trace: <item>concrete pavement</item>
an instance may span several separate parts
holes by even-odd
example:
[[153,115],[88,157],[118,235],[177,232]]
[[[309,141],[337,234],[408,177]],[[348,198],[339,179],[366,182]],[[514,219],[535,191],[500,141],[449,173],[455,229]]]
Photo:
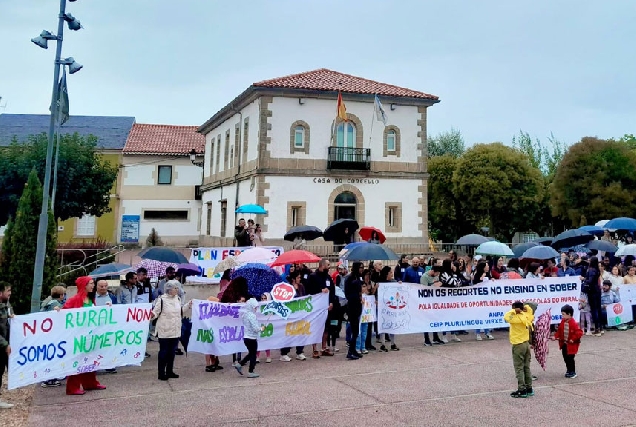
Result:
[[175,371],[182,377],[166,382],[158,381],[156,371],[157,343],[149,343],[150,358],[140,367],[119,368],[119,374],[100,376],[100,381],[109,387],[106,391],[89,392],[84,396],[65,396],[63,388],[37,390],[29,420],[30,426],[42,425],[53,421],[56,426],[197,426],[220,425],[259,426],[301,425],[306,426],[373,426],[378,425],[445,426],[508,426],[516,424],[538,426],[561,424],[576,426],[624,426],[636,424],[636,330],[607,332],[603,337],[584,337],[580,353],[576,356],[578,379],[564,379],[565,368],[556,342],[551,343],[548,365],[545,373],[533,360],[533,372],[540,377],[535,384],[535,397],[514,400],[508,394],[516,388],[506,331],[495,332],[496,340],[476,342],[473,334],[461,336],[463,342],[423,348],[421,335],[396,336],[400,352],[373,353],[358,361],[346,361],[344,341],[339,342],[342,351],[334,357],[322,357],[318,360],[279,362],[279,351],[272,351],[273,363],[265,365],[264,352],[256,371],[262,375],[257,379],[241,378],[231,366],[231,357],[221,357],[225,370],[213,373],[204,373],[204,356],[196,353],[177,357]]

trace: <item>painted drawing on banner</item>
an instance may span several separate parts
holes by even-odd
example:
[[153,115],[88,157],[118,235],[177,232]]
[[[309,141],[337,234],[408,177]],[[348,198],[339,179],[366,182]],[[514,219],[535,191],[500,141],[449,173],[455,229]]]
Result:
[[378,293],[380,300],[378,311],[381,323],[381,330],[391,331],[403,328],[408,329],[410,325],[410,315],[408,311],[409,300],[409,285],[393,285],[395,286],[380,287]]
[[377,309],[376,299],[374,295],[363,295],[363,301],[362,313],[360,319],[360,323],[372,323],[376,321],[376,317]]
[[633,321],[633,314],[631,304],[626,304],[622,302],[606,305],[607,321],[607,326],[611,327],[615,327]]

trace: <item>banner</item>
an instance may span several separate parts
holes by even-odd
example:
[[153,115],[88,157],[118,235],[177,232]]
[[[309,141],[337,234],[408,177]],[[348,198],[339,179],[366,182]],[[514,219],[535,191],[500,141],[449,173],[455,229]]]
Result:
[[[230,256],[237,256],[246,250],[253,247],[221,247],[217,248],[200,248],[192,249],[189,262],[198,265],[201,272],[196,281],[198,283],[208,283],[215,284],[220,282],[222,272],[215,275],[213,272],[216,266],[223,260]],[[275,256],[281,255],[284,251],[284,247],[270,246],[265,246],[264,248],[272,250]]]
[[[329,302],[329,294],[319,294],[292,300],[281,304],[286,312],[286,319],[277,314],[263,314],[268,302],[260,303],[256,314],[259,323],[266,327],[258,339],[258,346],[259,350],[274,349],[308,345],[321,342],[326,321]],[[192,311],[192,335],[189,342],[188,351],[219,356],[248,351],[243,343],[244,328],[240,315],[240,310],[245,304],[228,304],[198,300],[193,300]]]
[[362,295],[362,304],[363,302],[362,313],[360,319],[360,323],[371,323],[376,321],[377,315],[376,317],[377,309],[376,299],[374,295]]
[[9,367],[8,388],[12,389],[47,380],[83,373],[129,365],[141,365],[145,354],[151,308],[151,304],[137,304],[62,310],[16,316],[10,320],[10,343],[12,351],[9,357]]
[[622,302],[606,305],[607,321],[607,327],[614,327],[633,321],[633,314],[631,304],[628,302],[624,302],[620,301]]
[[550,278],[541,279],[518,279],[489,281],[484,285],[454,288],[448,288],[396,283],[381,283],[378,292],[378,325],[379,333],[406,334],[410,333],[484,329],[508,327],[503,317],[515,301],[531,301],[538,304],[535,318],[550,308],[552,313],[552,323],[559,323],[561,316],[561,307],[569,303],[575,310],[574,318],[579,319],[580,278],[576,277]]

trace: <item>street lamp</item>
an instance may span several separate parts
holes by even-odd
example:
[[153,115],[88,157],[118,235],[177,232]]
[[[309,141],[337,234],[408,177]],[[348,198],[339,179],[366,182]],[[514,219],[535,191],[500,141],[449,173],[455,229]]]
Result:
[[192,164],[196,166],[203,167],[204,165],[204,160],[200,161],[198,161],[196,160],[197,156],[197,151],[194,149],[192,149],[189,153],[190,159]]
[[[40,35],[31,40],[35,44],[44,49],[48,49],[48,40],[56,40],[57,44],[54,65],[54,80],[50,108],[51,114],[49,126],[42,200],[42,204],[38,227],[36,254],[34,268],[34,277],[31,301],[31,313],[39,311],[42,287],[44,266],[46,254],[46,244],[48,224],[48,214],[51,182],[55,126],[59,112],[58,102],[59,96],[60,66],[68,65],[71,75],[83,67],[74,61],[72,57],[61,60],[64,24],[67,21],[69,29],[76,31],[82,28],[80,22],[70,14],[66,14],[66,0],[60,0],[60,9],[58,17],[58,25],[57,36],[47,31],[43,31]],[[72,2],[77,0],[68,0]]]

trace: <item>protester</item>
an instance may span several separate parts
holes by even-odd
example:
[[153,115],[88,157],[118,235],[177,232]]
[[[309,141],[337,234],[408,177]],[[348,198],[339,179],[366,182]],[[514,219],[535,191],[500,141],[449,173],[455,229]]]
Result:
[[581,292],[579,300],[580,320],[580,325],[582,329],[584,328],[585,335],[591,336],[593,327],[591,315],[591,311],[589,303],[587,293]]
[[[475,285],[482,284],[487,281],[491,278],[488,264],[485,262],[479,262],[475,269],[475,273],[473,279],[473,284]],[[494,337],[491,332],[491,329],[483,328],[485,329],[476,329],[476,341],[482,341],[482,331],[488,340],[494,340]]]
[[[301,298],[305,296],[305,291],[304,287],[301,282],[301,276],[299,271],[292,271],[288,276],[288,280],[295,290],[294,299]],[[290,362],[292,360],[288,355],[291,349],[290,347],[281,349],[281,354],[280,361],[286,362]],[[306,356],[304,354],[304,346],[296,346],[296,359],[302,361],[306,360]]]
[[181,301],[178,296],[179,282],[175,280],[169,280],[164,285],[164,293],[157,301],[152,311],[151,320],[156,319],[156,332],[159,342],[158,367],[158,380],[166,381],[171,378],[179,378],[179,375],[174,372],[174,360],[179,339],[181,335],[181,329],[183,313],[183,307],[187,306],[191,309],[192,301],[185,305],[181,305]]
[[557,277],[576,276],[576,273],[573,268],[570,267],[570,261],[567,257],[562,257],[560,266],[557,272]]
[[[602,325],[605,327],[609,326],[607,322],[607,307],[608,305],[620,302],[619,287],[614,291],[612,288],[612,284],[611,280],[604,280],[602,284],[601,301]],[[605,330],[601,330],[601,334],[603,334]],[[618,325],[611,325],[614,326],[620,326]]]
[[512,306],[512,309],[504,315],[504,319],[509,325],[509,339],[512,346],[512,352],[513,364],[518,384],[518,389],[510,394],[512,398],[524,398],[534,395],[532,384],[532,375],[530,369],[531,354],[529,341],[530,337],[529,328],[532,326],[534,318],[532,308],[517,300]]
[[[327,356],[333,356],[334,352],[327,347],[328,329],[331,320],[338,320],[339,306],[339,302],[335,294],[335,287],[329,273],[330,262],[326,259],[322,259],[319,263],[319,265],[315,272],[310,274],[305,289],[308,295],[316,295],[321,293],[325,293],[329,294],[329,299],[328,314],[321,343],[314,344],[312,358],[320,358],[320,355]],[[321,352],[317,348],[318,344],[322,345]]]
[[255,224],[254,231],[252,236],[253,238],[252,240],[253,246],[264,246],[265,243],[265,239],[262,234],[262,229],[260,224]]
[[[219,357],[215,355],[211,354],[206,354],[205,357],[206,366],[205,369],[206,372],[215,372],[216,370],[220,370],[225,369],[220,364]],[[206,300],[213,302],[219,302],[218,298],[213,296],[209,296]]]
[[[86,391],[93,390],[101,390],[106,389],[106,386],[100,384],[94,371],[80,374],[67,376],[66,391],[66,395],[84,395]],[[62,309],[75,309],[94,306],[94,301],[88,295],[94,291],[94,282],[92,278],[88,276],[82,276],[76,279],[77,294],[66,301]]]
[[394,273],[394,278],[399,282],[405,281],[404,280],[404,276],[406,272],[406,269],[410,266],[408,262],[408,258],[407,255],[402,255],[398,263],[395,268]]
[[401,281],[408,283],[412,283],[419,284],[421,277],[425,272],[423,268],[419,266],[420,260],[418,257],[414,257],[411,262],[411,264],[405,271]]
[[113,304],[117,304],[117,299],[115,295],[110,292],[107,279],[102,278],[96,279],[96,283],[95,306],[112,306]]
[[[8,365],[9,356],[11,353],[11,348],[9,344],[9,319],[13,317],[11,305],[9,301],[11,294],[11,284],[0,280],[0,391],[2,388],[2,378]],[[0,399],[0,409],[11,409],[14,405]]]
[[566,372],[565,377],[573,379],[577,377],[575,366],[575,356],[578,351],[581,337],[583,336],[583,332],[576,321],[572,318],[574,311],[572,306],[566,304],[561,309],[562,318],[555,335],[554,339],[559,341],[559,347],[562,352],[563,359],[566,365]]
[[[391,345],[390,346],[391,351],[400,351],[395,342],[395,334],[380,334],[380,338],[379,343],[381,344],[380,351],[389,352],[385,345],[387,340],[387,337]],[[381,279],[381,283],[395,282],[395,281],[392,269],[388,266],[384,266],[382,270]],[[377,309],[376,312],[377,315]]]
[[138,290],[137,285],[137,274],[134,272],[128,272],[125,277],[125,282],[118,287],[115,293],[116,298],[118,304],[132,304],[136,303]]
[[153,288],[149,278],[147,276],[147,269],[143,267],[137,268],[137,298],[136,302],[147,303],[152,303],[154,298],[153,297]]
[[362,273],[364,268],[362,263],[358,262],[353,262],[351,272],[345,283],[345,295],[348,302],[347,307],[348,322],[351,334],[348,343],[348,350],[347,359],[352,360],[357,360],[363,356],[356,351],[356,342],[359,336],[360,324],[360,318],[362,311]]
[[[52,288],[50,297],[42,303],[40,312],[59,311],[63,306],[63,301],[65,297],[66,291],[66,287],[58,285]],[[50,387],[57,387],[61,385],[61,380],[54,378],[41,383],[41,386],[45,388]]]
[[[261,295],[261,301],[264,302],[268,302],[272,300],[271,294],[267,293],[265,293]],[[265,352],[266,356],[266,363],[270,363],[272,362],[271,355],[271,350],[266,348]],[[257,351],[256,356],[256,363],[260,363],[260,351]]]
[[599,279],[598,260],[595,256],[590,259],[589,267],[585,272],[585,276],[581,276],[582,284],[582,289],[588,296],[588,300],[590,305],[592,320],[594,322],[595,328],[593,334],[597,336],[601,336],[603,332],[601,305],[601,290],[599,284]]
[[248,354],[234,366],[237,371],[240,375],[243,375],[242,369],[249,361],[248,378],[258,378],[259,376],[254,370],[256,363],[258,344],[257,340],[260,334],[264,330],[264,326],[259,325],[255,313],[258,308],[258,303],[255,298],[250,298],[242,309],[240,315],[244,328],[244,343],[248,351]]
[[234,236],[236,241],[236,247],[242,247],[251,246],[251,237],[248,226],[243,218],[238,220],[238,224],[235,228]]

